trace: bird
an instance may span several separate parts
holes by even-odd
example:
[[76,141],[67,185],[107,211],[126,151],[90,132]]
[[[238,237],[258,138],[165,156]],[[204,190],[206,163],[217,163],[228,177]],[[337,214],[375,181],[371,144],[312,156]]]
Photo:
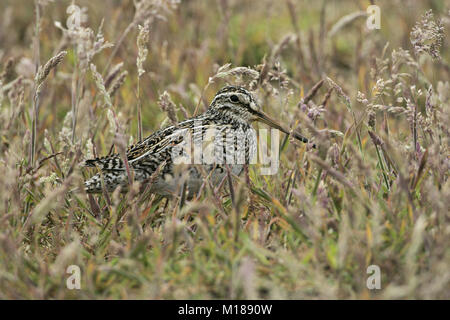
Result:
[[150,192],[165,196],[173,195],[180,190],[180,184],[184,183],[191,198],[198,192],[204,180],[205,172],[210,178],[212,183],[216,185],[222,181],[227,174],[240,175],[245,165],[250,163],[255,158],[257,142],[256,133],[252,126],[253,122],[258,121],[266,124],[307,144],[309,140],[298,132],[291,132],[264,112],[250,91],[240,86],[228,85],[218,91],[207,109],[204,113],[159,130],[144,139],[129,147],[126,151],[126,159],[117,153],[104,157],[86,160],[84,166],[98,168],[99,172],[85,182],[85,192],[90,193],[113,192],[117,187],[121,186],[121,191],[126,192],[130,183],[130,177],[142,183],[151,183]]

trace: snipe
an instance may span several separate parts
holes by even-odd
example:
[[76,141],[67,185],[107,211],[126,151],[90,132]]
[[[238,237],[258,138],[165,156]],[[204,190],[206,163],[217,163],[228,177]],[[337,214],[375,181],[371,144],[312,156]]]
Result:
[[[264,113],[258,105],[251,93],[242,87],[234,86],[227,86],[218,91],[206,112],[193,118],[185,120],[175,125],[167,127],[156,132],[134,145],[129,147],[126,153],[129,171],[134,179],[141,182],[152,181],[151,191],[158,194],[166,195],[173,194],[179,187],[181,176],[190,194],[196,193],[202,184],[204,175],[199,171],[199,163],[215,184],[220,182],[230,169],[231,174],[239,175],[243,169],[243,165],[249,163],[256,151],[256,135],[250,123],[258,120],[289,135],[288,130]],[[121,185],[122,190],[127,190],[129,179],[125,164],[119,154],[114,154],[106,157],[87,160],[84,165],[99,168],[100,172],[85,182],[85,190],[89,193],[99,193],[104,187],[109,193]],[[214,156],[209,158],[204,152],[190,152],[190,145],[201,146],[200,150],[209,149],[204,147],[207,135],[213,132],[212,147]],[[299,134],[294,132],[293,136],[297,139],[306,143],[308,139]],[[195,164],[184,166],[182,170],[176,170],[179,162],[187,162]]]

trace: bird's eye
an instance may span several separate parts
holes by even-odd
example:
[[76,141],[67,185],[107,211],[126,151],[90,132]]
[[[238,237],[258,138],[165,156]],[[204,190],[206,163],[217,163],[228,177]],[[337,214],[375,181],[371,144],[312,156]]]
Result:
[[236,95],[231,95],[230,98],[231,101],[234,102],[238,102],[239,100],[238,96]]

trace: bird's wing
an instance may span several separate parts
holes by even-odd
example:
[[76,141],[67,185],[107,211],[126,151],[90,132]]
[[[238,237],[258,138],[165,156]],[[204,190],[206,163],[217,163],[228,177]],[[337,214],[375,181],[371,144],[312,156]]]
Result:
[[[134,145],[130,146],[126,151],[128,161],[130,162],[139,158],[145,154],[153,154],[158,153],[158,149],[159,149],[167,143],[167,137],[171,135],[176,130],[175,126],[170,126],[163,129],[157,131],[152,134],[143,140]],[[84,166],[89,167],[97,167],[105,171],[124,170],[124,165],[122,160],[119,154],[113,154],[108,156],[91,159],[85,161]]]
[[[195,123],[196,119],[188,119],[174,126],[170,126],[157,131],[138,143],[129,147],[126,152],[128,161],[131,167],[137,169],[147,168],[150,172],[154,171],[159,164],[165,161],[170,164],[172,162],[171,158],[172,154],[172,148],[185,142],[186,137],[191,136],[195,140],[200,139],[208,129],[215,128],[212,122],[207,120],[202,120]],[[84,165],[88,167],[97,167],[103,171],[123,171],[125,168],[123,161],[119,154],[113,154],[113,155],[87,160]],[[225,129],[225,126],[220,129]]]
[[163,149],[170,143],[173,142],[175,136],[178,136],[182,129],[188,129],[194,119],[189,119],[179,123],[175,126],[173,125],[157,131],[152,134],[143,140],[131,146],[127,150],[127,156],[129,161],[132,161],[141,157],[146,154],[154,154],[158,153]]
[[123,162],[119,155],[118,154],[114,154],[114,155],[102,157],[100,158],[90,159],[85,161],[84,164],[85,167],[97,167],[104,171],[108,171],[123,170]]

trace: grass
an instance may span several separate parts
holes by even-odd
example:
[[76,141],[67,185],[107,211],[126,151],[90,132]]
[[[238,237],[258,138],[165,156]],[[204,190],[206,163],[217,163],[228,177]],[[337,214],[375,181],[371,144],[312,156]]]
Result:
[[[161,1],[115,1],[97,2],[80,0],[66,13],[71,1],[4,1],[0,6],[6,18],[0,20],[0,210],[0,299],[225,299],[449,299],[450,266],[449,163],[449,54],[448,38],[450,15],[443,1],[419,1],[403,6],[381,1],[382,29],[367,31],[364,18],[356,18],[340,28],[339,19],[358,10],[365,11],[369,1],[322,2],[290,1]],[[169,123],[203,111],[216,91],[228,82],[254,88],[267,113],[315,140],[317,151],[281,135],[279,172],[272,176],[259,175],[261,165],[251,165],[244,173],[219,187],[210,184],[208,178],[199,199],[162,198],[134,187],[126,194],[115,193],[89,196],[79,189],[92,173],[79,165],[85,158],[124,151],[126,146],[135,143],[142,129],[143,137]],[[368,265],[380,266],[381,290],[369,290],[366,285]],[[81,268],[81,290],[69,290],[66,286],[70,264]],[[80,12],[80,27],[71,28],[66,19],[74,12]],[[138,34],[147,23],[149,35]]]

